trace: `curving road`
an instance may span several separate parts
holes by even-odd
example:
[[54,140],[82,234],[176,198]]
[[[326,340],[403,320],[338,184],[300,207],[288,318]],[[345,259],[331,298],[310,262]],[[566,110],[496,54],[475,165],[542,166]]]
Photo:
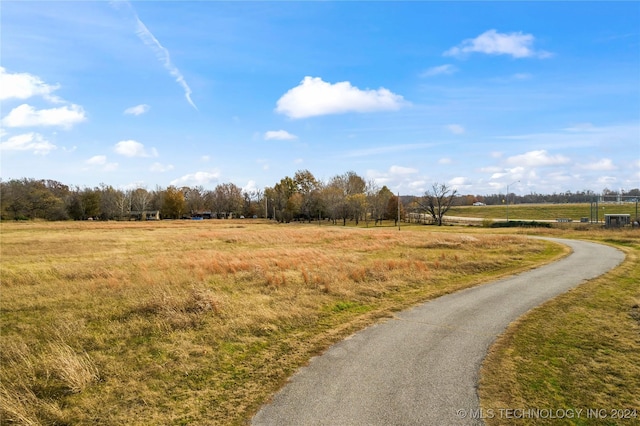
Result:
[[611,247],[582,241],[548,239],[570,246],[574,252],[562,260],[519,275],[438,298],[410,310],[397,314],[394,319],[368,328],[335,345],[297,372],[280,392],[256,414],[252,421],[252,425],[350,425],[465,425],[482,423],[457,415],[458,410],[478,409],[477,383],[481,363],[491,344],[507,325],[527,311],[585,281],[601,275],[622,262],[625,254]]

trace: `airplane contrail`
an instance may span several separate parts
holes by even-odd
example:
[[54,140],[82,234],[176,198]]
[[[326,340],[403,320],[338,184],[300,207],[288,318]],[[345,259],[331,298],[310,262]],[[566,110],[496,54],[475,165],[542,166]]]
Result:
[[191,98],[192,91],[186,81],[184,77],[177,67],[172,63],[169,52],[157,39],[140,19],[133,7],[127,0],[123,1],[112,2],[111,4],[117,8],[120,4],[126,4],[129,9],[132,13],[136,21],[137,26],[136,35],[141,39],[143,43],[151,48],[165,68],[169,71],[170,75],[174,77],[176,82],[182,87],[185,93],[185,97],[190,105],[195,109],[199,110]]

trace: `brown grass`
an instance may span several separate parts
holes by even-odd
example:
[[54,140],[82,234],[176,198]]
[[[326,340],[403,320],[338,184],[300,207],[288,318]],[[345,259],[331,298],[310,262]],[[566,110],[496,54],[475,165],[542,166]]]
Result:
[[300,365],[335,341],[380,318],[424,300],[531,267],[561,254],[562,250],[554,245],[513,235],[494,235],[477,228],[471,235],[425,227],[405,228],[400,232],[390,229],[361,229],[304,225],[273,225],[239,221],[178,221],[150,223],[1,223],[0,318],[0,405],[3,424],[242,424]]

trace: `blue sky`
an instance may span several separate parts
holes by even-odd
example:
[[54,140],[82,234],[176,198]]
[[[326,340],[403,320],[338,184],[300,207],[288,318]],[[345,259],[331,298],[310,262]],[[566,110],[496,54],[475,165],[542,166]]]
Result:
[[118,187],[214,186],[228,181],[246,189],[263,189],[304,168],[323,181],[349,170],[401,194],[420,195],[435,182],[446,183],[464,194],[491,194],[509,189],[517,194],[640,188],[640,2],[159,2],[3,1],[0,7],[0,126],[1,176],[3,180],[23,177],[52,179],[82,187],[104,183]]

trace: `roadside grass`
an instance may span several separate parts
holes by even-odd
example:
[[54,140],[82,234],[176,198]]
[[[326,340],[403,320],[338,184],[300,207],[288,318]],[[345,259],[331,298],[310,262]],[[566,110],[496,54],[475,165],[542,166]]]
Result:
[[[591,203],[568,203],[566,204],[509,204],[509,220],[549,220],[554,221],[559,218],[569,218],[578,223],[582,217],[591,218]],[[447,215],[453,216],[478,218],[483,219],[506,220],[506,205],[492,205],[490,206],[454,206],[448,211]],[[598,218],[601,223],[604,219],[604,214],[630,214],[632,219],[636,217],[636,207],[635,203],[625,203],[621,204],[611,203],[600,203],[598,206]]]
[[141,223],[96,222],[0,223],[0,418],[3,424],[99,424],[106,425],[201,424],[242,424],[276,391],[297,368],[341,338],[397,311],[422,301],[533,267],[567,253],[555,244],[487,230],[423,227],[361,229],[311,225],[280,225],[239,221],[165,221]]
[[[587,239],[616,246],[626,252],[626,260],[613,271],[586,283],[533,310],[510,326],[492,347],[483,364],[478,395],[485,413],[492,412],[494,417],[484,419],[487,425],[503,425],[522,424],[625,425],[640,424],[640,234],[636,229],[588,231],[548,230],[547,235]],[[516,419],[501,415],[501,409],[533,409],[572,410],[574,418],[554,419],[528,418]]]

